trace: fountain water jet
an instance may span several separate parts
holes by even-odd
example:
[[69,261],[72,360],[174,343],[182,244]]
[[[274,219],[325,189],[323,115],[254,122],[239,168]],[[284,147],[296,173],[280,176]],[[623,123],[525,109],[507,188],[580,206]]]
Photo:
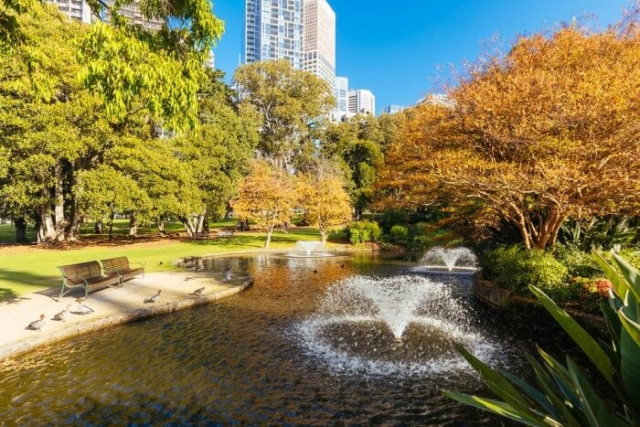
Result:
[[475,254],[469,249],[465,247],[446,248],[440,247],[434,247],[424,254],[419,263],[427,268],[440,268],[444,267],[450,272],[456,269],[475,271],[477,268],[477,260]]
[[297,333],[308,354],[317,357],[335,371],[352,372],[376,375],[424,376],[435,373],[446,373],[452,375],[468,371],[468,365],[455,350],[454,342],[460,343],[487,362],[493,357],[495,346],[485,337],[471,327],[465,309],[452,293],[450,287],[421,276],[412,275],[383,278],[355,276],[337,283],[328,288],[315,315],[297,325]]
[[316,248],[316,247],[321,245],[321,242],[317,241],[304,241],[300,240],[296,242],[296,247],[302,248],[305,252],[307,257],[311,256],[312,251]]

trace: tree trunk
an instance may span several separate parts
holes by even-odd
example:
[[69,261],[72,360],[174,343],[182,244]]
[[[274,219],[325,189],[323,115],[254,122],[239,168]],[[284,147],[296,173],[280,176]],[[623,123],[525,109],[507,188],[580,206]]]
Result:
[[109,241],[113,240],[113,228],[115,216],[115,212],[113,210],[110,215],[109,228]]
[[203,232],[203,226],[205,218],[205,214],[200,214],[196,217],[195,226],[195,232],[199,234],[202,234]]
[[266,238],[264,246],[264,248],[269,248],[271,237],[273,230],[273,228],[268,228],[266,234]]
[[135,213],[131,213],[130,215],[129,230],[128,235],[129,239],[133,239],[137,236],[138,224],[137,217]]
[[193,224],[192,219],[185,217],[180,217],[180,219],[184,226],[188,236],[190,237],[194,237],[195,233],[195,229]]
[[63,176],[63,168],[60,160],[58,160],[54,167],[54,202],[53,223],[55,227],[55,233],[58,240],[64,240],[63,231],[65,225],[64,210],[64,199]]
[[56,240],[56,236],[55,227],[51,213],[49,202],[45,202],[39,206],[38,214],[39,220],[36,225],[37,225],[38,243],[42,244]]
[[16,243],[29,243],[27,237],[26,231],[27,227],[27,223],[25,219],[23,218],[18,218],[14,220],[14,221],[16,237]]
[[329,234],[329,231],[324,229],[320,229],[321,239],[321,243],[323,247],[327,245],[326,244]]

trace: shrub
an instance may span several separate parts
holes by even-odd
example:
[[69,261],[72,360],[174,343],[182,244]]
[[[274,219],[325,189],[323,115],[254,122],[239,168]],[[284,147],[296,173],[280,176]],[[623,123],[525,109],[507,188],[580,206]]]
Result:
[[389,234],[389,238],[391,242],[398,244],[407,244],[409,235],[409,230],[407,227],[400,225],[395,225],[390,228]]
[[347,231],[349,240],[352,244],[364,243],[372,241],[377,241],[380,237],[382,233],[381,229],[377,223],[372,221],[365,220],[363,221],[358,221],[350,224]]
[[569,277],[573,278],[577,277],[590,278],[601,277],[604,273],[588,254],[579,249],[576,245],[561,245],[559,244],[555,246],[553,254],[555,258],[567,267]]
[[535,249],[531,250],[526,250],[518,246],[500,247],[485,254],[480,260],[485,278],[492,280],[497,286],[520,293],[526,293],[529,285],[535,286],[546,291],[552,291],[562,287],[567,275],[567,268],[550,254],[544,251]]
[[585,280],[581,282],[581,286],[579,290],[578,300],[582,309],[592,313],[600,313],[600,302],[608,300],[609,294],[609,290],[612,289],[612,285],[610,281],[604,278],[596,278],[598,279]]

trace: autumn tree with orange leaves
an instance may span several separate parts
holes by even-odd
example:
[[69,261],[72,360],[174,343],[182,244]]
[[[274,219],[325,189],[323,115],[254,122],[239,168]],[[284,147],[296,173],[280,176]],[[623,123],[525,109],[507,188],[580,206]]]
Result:
[[507,54],[476,65],[449,95],[450,104],[429,103],[418,106],[406,115],[398,137],[387,153],[386,166],[379,174],[378,189],[386,195],[385,205],[422,206],[440,202],[445,203],[457,220],[466,221],[480,232],[496,228],[507,221],[518,229],[526,248],[545,248],[553,246],[564,220],[604,215],[637,214],[640,200],[640,29],[636,18],[602,32],[592,33],[574,26],[561,29],[550,36],[538,35],[519,39]]
[[320,164],[315,170],[300,175],[297,180],[297,188],[299,200],[299,205],[305,210],[305,216],[311,224],[319,229],[321,236],[322,246],[325,246],[330,233],[339,227],[347,224],[351,221],[353,208],[350,197],[346,189],[346,184],[340,171]]
[[278,227],[286,225],[290,222],[292,210],[297,200],[294,179],[289,173],[280,168],[276,168],[265,161],[255,161],[249,174],[241,184],[238,196],[233,204],[234,214],[237,218],[251,221],[261,230],[266,232],[265,248],[269,247],[273,231]]

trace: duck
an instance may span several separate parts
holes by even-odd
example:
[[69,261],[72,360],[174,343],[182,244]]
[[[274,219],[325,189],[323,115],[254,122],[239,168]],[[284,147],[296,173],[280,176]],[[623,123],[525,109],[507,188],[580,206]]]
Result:
[[26,329],[35,330],[39,330],[44,326],[45,322],[45,315],[41,313],[40,318],[41,319],[32,322],[28,325]]
[[154,295],[151,297],[144,300],[145,303],[154,303],[160,300],[161,290],[157,290],[159,291]]
[[53,320],[62,321],[64,321],[69,313],[70,311],[71,304],[68,304],[65,309],[54,315]]
[[90,307],[86,305],[83,304],[83,299],[79,298],[75,300],[78,304],[76,311],[73,313],[83,315],[94,313],[94,310]]
[[197,289],[190,295],[200,296],[202,295],[205,289],[205,287],[202,287]]

